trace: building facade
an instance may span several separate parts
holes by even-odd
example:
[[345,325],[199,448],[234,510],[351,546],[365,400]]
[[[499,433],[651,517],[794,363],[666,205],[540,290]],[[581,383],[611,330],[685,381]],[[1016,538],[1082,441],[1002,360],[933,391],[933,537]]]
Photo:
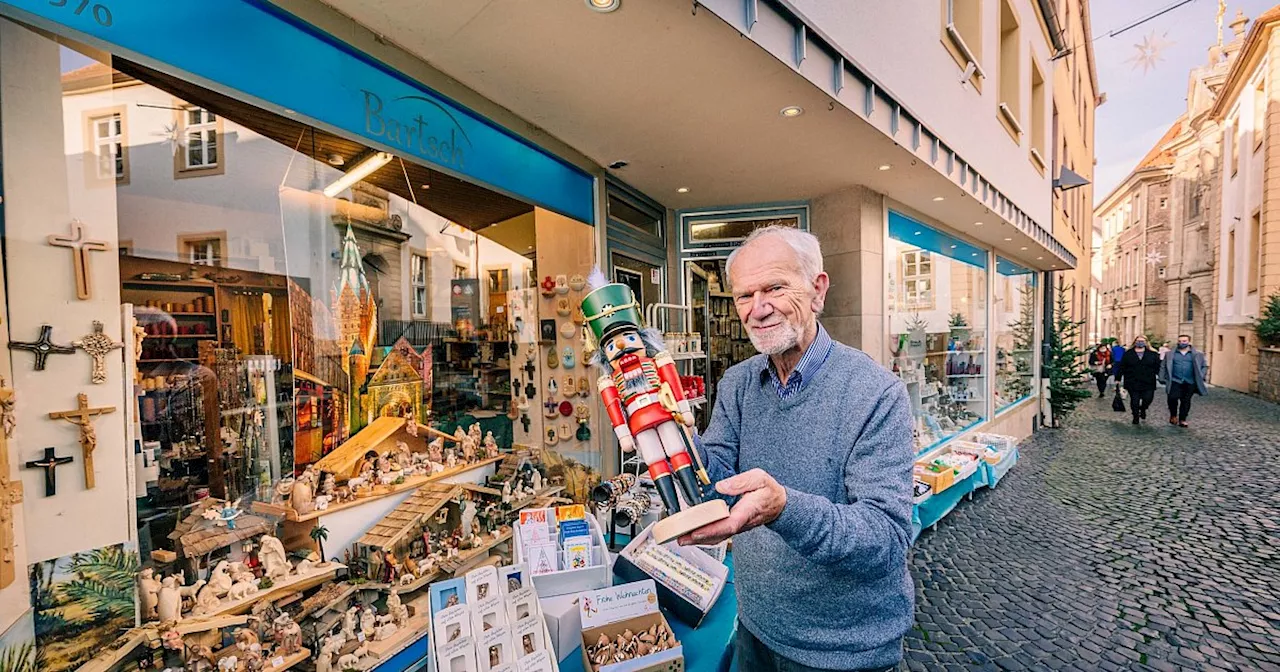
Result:
[[1161,343],[1169,338],[1167,331],[1168,300],[1165,280],[1170,234],[1170,191],[1173,154],[1164,147],[1180,133],[1184,122],[1178,119],[1128,176],[1098,205],[1094,215],[1100,223],[1103,239],[1101,251],[1102,259],[1101,323],[1102,337],[1118,338],[1126,346],[1141,334]]
[[1251,324],[1258,317],[1262,301],[1280,289],[1280,164],[1280,153],[1275,149],[1280,127],[1280,111],[1271,99],[1280,86],[1280,38],[1273,29],[1280,20],[1280,7],[1261,14],[1244,35],[1245,18],[1239,15],[1232,25],[1238,40],[1242,40],[1209,116],[1221,127],[1221,168],[1216,183],[1221,202],[1214,242],[1216,263],[1212,272],[1216,306],[1215,331],[1212,341],[1216,384],[1246,392],[1257,392],[1259,344]]
[[[1094,130],[1096,108],[1102,101],[1097,80],[1088,3],[1083,0],[1058,0],[1057,11],[1064,42],[1072,47],[1054,63],[1051,161],[1057,183],[1053,191],[1053,215],[1055,236],[1066,244],[1077,260],[1076,268],[1056,274],[1056,284],[1068,288],[1070,299],[1067,304],[1073,321],[1085,323],[1080,330],[1080,347],[1096,338],[1090,325],[1095,319],[1093,281],[1093,178],[1095,163]],[[1061,183],[1064,168],[1087,182],[1081,186]]]

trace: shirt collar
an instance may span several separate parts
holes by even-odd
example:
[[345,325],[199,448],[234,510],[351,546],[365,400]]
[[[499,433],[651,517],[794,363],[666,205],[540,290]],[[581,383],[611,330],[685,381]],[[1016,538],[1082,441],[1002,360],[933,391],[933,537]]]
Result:
[[[824,327],[818,322],[814,340],[808,347],[795,368],[788,377],[787,386],[795,384],[802,388],[811,380],[826,360],[834,344]],[[762,382],[767,379],[772,381],[776,387],[782,388],[783,384],[774,367],[771,357],[765,356],[761,367],[758,373]]]

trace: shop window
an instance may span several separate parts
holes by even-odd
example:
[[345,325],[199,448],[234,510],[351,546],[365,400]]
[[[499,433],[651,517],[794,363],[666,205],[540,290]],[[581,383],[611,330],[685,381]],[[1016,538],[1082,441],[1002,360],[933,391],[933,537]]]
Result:
[[[504,449],[554,440],[568,496],[583,502],[602,465],[601,447],[613,432],[586,432],[571,414],[587,411],[596,390],[571,313],[543,300],[533,285],[534,268],[579,288],[559,294],[571,308],[585,294],[574,278],[587,277],[597,256],[594,227],[451,176],[447,187],[435,168],[398,158],[354,176],[354,168],[378,153],[355,137],[320,129],[120,58],[109,65],[31,30],[0,20],[10,52],[63,68],[6,68],[6,85],[32,95],[0,98],[7,162],[40,173],[6,191],[5,202],[56,206],[66,218],[10,217],[3,232],[6,242],[68,236],[69,220],[78,220],[92,262],[91,297],[78,302],[78,318],[57,309],[76,296],[73,252],[61,246],[4,246],[0,274],[50,279],[29,288],[35,295],[6,304],[6,323],[14,340],[35,341],[42,324],[51,324],[59,344],[83,335],[99,319],[106,337],[129,345],[107,354],[107,384],[94,386],[92,405],[117,407],[116,422],[97,421],[97,454],[136,456],[137,529],[128,529],[128,500],[94,520],[119,540],[137,532],[137,558],[157,572],[184,574],[189,585],[224,560],[256,566],[259,536],[275,529],[281,513],[260,514],[311,464],[329,473],[320,483],[378,495],[384,487],[401,488],[394,476],[370,492],[370,480],[350,482],[354,465],[342,457],[397,419],[412,418],[446,434],[477,424]],[[23,408],[63,410],[88,383],[86,370],[51,366],[45,375],[14,381]],[[98,628],[102,641],[78,640],[74,648],[86,658],[134,625],[132,604],[125,623],[92,624],[93,606],[78,598],[66,606],[75,634]],[[566,386],[569,373],[588,390],[572,397],[572,413],[547,420],[543,411],[551,378]],[[403,432],[371,447],[384,453],[408,444],[415,456],[428,453],[427,436]],[[61,503],[84,501],[84,481],[60,470],[57,488]],[[98,469],[97,493],[126,492],[123,469]],[[89,59],[103,86],[65,86]],[[231,512],[237,523],[217,528],[205,515]],[[136,427],[137,445],[126,444],[125,411]],[[550,346],[539,337],[543,318],[554,321]],[[365,579],[368,565],[355,556],[349,569]],[[420,549],[396,549],[397,557],[426,558]],[[510,517],[486,519],[483,537]],[[131,317],[145,334],[135,352]],[[344,200],[324,193],[341,180]],[[326,548],[326,559],[342,558],[345,548]],[[215,173],[219,179],[167,179]],[[65,179],[84,170],[88,179]]]
[[1247,293],[1252,294],[1258,293],[1260,281],[1261,238],[1260,211],[1255,211],[1250,219],[1249,242],[1246,251],[1248,259]]
[[1019,24],[1016,13],[1008,0],[1001,0],[1000,5],[999,26],[1000,46],[998,70],[998,113],[1010,134],[1018,141],[1023,132],[1021,120],[1020,59],[1021,48]]
[[212,266],[223,266],[226,250],[226,232],[221,232],[212,234],[200,234],[179,236],[179,248],[184,260],[192,264]]
[[942,0],[943,34],[943,43],[960,68],[967,71],[971,64],[973,69],[969,81],[976,87],[980,86],[980,79],[985,76],[982,67],[982,0]]
[[[996,288],[996,300],[992,310],[994,327],[993,342],[995,346],[994,361],[995,380],[994,387],[994,406],[997,412],[1033,395],[1034,391],[1034,360],[1036,348],[1036,273],[1000,257],[997,261]],[[1081,306],[1086,301],[1082,293]]]
[[128,141],[123,108],[108,113],[88,116],[88,128],[94,176],[97,180],[113,180],[119,184],[127,183],[129,179],[127,146]]
[[426,317],[428,313],[428,281],[429,257],[414,252],[411,257],[411,267],[410,271],[411,289],[412,315],[416,318]]
[[[916,419],[913,432],[918,450],[924,451],[967,430],[987,417],[991,393],[987,373],[989,357],[987,294],[987,251],[895,212],[889,214],[889,253],[900,261],[890,267],[887,286],[890,332],[891,369],[907,385]],[[931,303],[927,306],[917,302],[923,290],[929,292]],[[914,290],[917,303],[907,297]],[[915,281],[915,290],[909,289],[908,281]],[[930,283],[922,290],[920,282],[926,280]]]

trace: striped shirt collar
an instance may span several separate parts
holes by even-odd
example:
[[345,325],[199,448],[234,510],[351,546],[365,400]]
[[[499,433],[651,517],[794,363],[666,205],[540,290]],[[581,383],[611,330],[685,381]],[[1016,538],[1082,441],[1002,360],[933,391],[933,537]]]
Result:
[[808,382],[812,380],[827,359],[835,344],[823,326],[819,322],[815,337],[784,384],[775,369],[771,357],[764,357],[766,363],[761,373],[762,379],[766,372],[780,398],[786,400],[800,392]]

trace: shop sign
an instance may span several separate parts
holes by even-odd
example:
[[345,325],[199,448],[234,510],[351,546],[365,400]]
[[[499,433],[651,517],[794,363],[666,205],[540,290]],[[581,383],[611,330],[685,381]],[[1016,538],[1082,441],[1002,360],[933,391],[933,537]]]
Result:
[[[594,180],[590,175],[501,128],[486,119],[263,0],[220,0],[216,3],[185,1],[159,3],[154,0],[0,0],[0,13],[77,39],[162,71],[168,72],[326,128],[364,139],[370,143],[587,223],[594,223]],[[192,25],[200,26],[200,40],[191,40]]]

